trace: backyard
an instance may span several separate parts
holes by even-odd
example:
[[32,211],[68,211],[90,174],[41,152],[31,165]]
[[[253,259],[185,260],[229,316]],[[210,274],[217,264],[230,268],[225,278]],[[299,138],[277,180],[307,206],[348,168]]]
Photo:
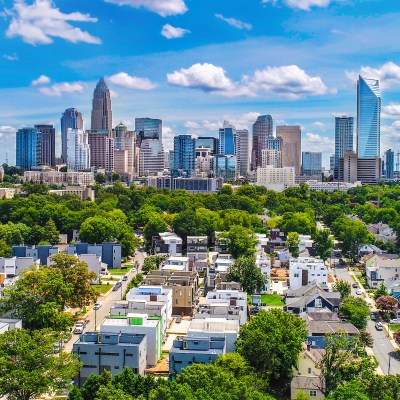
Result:
[[[262,305],[269,306],[281,307],[285,305],[285,304],[282,300],[280,295],[276,294],[261,294],[261,301]],[[248,299],[248,303],[251,303],[251,297],[249,294]]]

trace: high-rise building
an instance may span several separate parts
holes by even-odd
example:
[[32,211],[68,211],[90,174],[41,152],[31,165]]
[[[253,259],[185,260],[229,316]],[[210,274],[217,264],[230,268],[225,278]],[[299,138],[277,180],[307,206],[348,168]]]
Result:
[[81,112],[80,112],[74,108],[68,108],[63,112],[61,119],[61,133],[62,151],[61,156],[64,163],[66,163],[67,159],[67,133],[68,129],[83,129],[83,120]]
[[267,139],[267,147],[265,148],[279,151],[283,150],[282,149],[282,139],[279,137],[272,137],[272,136]]
[[212,175],[214,170],[214,156],[212,153],[211,149],[208,147],[196,147],[196,174],[203,175],[207,176],[207,177]]
[[246,177],[249,172],[249,133],[247,129],[242,130],[236,130],[236,143],[237,167],[237,171],[240,176]]
[[253,136],[252,159],[252,170],[256,170],[257,166],[261,166],[261,153],[262,149],[268,148],[268,140],[273,134],[273,121],[271,115],[260,115],[254,123],[253,126]]
[[137,136],[137,143],[140,148],[142,140],[147,139],[153,139],[162,140],[162,119],[154,119],[146,117],[147,118],[135,118],[135,129]]
[[282,167],[294,167],[296,176],[300,176],[301,152],[301,130],[300,126],[277,126],[276,131],[276,136],[282,140]]
[[115,140],[109,130],[87,130],[88,136],[88,142],[90,146],[90,166],[95,168],[104,169],[106,173],[110,173],[114,171],[114,158]]
[[66,160],[68,171],[77,171],[88,170],[90,167],[90,148],[88,140],[88,133],[83,131],[82,129],[73,129],[69,128],[67,132],[67,145]]
[[270,165],[264,168],[259,166],[257,169],[257,186],[266,186],[269,190],[282,191],[291,186],[294,186],[295,182],[295,171],[294,167],[290,167],[276,168]]
[[112,130],[112,114],[111,99],[110,92],[106,83],[103,77],[101,77],[95,88],[93,96],[92,106],[91,125],[91,130]]
[[219,129],[219,154],[228,155],[236,155],[236,131],[235,127],[228,122],[224,120],[224,127]]
[[385,177],[388,179],[393,179],[394,177],[394,151],[390,149],[389,149],[385,151]]
[[186,177],[190,177],[194,176],[195,168],[195,142],[193,138],[189,135],[178,135],[174,137],[174,164],[171,168],[171,175],[174,177],[182,176]]
[[363,78],[360,74],[357,84],[357,153],[359,158],[363,158],[380,157],[380,127],[381,105],[381,98],[380,93],[379,80]]
[[115,140],[114,147],[115,147],[114,154],[114,170],[122,175],[127,175],[129,179],[138,174],[138,154],[136,150],[136,135],[134,131],[129,131],[127,127],[121,123],[116,126],[112,132],[112,136]]
[[219,139],[214,137],[198,137],[195,141],[195,147],[197,148],[201,147],[210,148],[212,156],[213,155],[218,154],[219,150]]
[[302,152],[302,175],[310,176],[317,175],[321,175],[322,171],[322,153],[320,152],[312,152],[306,151],[308,152]]
[[344,157],[344,153],[347,151],[353,151],[353,136],[354,118],[344,115],[340,117],[335,117],[335,147],[334,170],[334,175],[335,179],[338,179],[339,173],[339,160]]
[[144,139],[141,144],[140,150],[139,165],[139,176],[147,176],[156,175],[164,171],[164,150],[163,145],[161,140],[155,139]]
[[17,131],[16,136],[16,166],[24,170],[30,170],[34,166],[39,165],[41,160],[41,137],[40,130],[36,128],[22,128]]
[[335,154],[332,154],[330,157],[330,167],[329,172],[332,176],[334,174],[335,168]]
[[377,184],[381,178],[382,166],[381,160],[379,157],[361,158],[357,157],[357,154],[353,151],[346,151],[343,158],[339,159],[339,181],[353,183],[359,181],[365,184]]
[[53,125],[35,125],[34,127],[40,131],[41,141],[41,149],[40,164],[42,165],[55,166],[55,129]]
[[237,162],[237,157],[234,155],[229,155],[219,154],[214,156],[214,170],[216,178],[222,178],[226,181],[236,180],[237,175],[237,170],[236,172]]
[[261,167],[264,168],[269,167],[267,166],[272,166],[276,168],[281,168],[282,166],[282,153],[280,150],[268,149],[262,149],[261,154]]

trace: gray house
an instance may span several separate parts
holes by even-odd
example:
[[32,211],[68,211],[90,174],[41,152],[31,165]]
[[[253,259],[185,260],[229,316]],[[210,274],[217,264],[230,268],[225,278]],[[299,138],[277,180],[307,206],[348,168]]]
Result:
[[121,268],[122,249],[121,244],[112,242],[105,242],[100,244],[77,243],[68,245],[67,252],[69,254],[74,254],[78,255],[87,254],[94,254],[101,258],[101,261],[106,264],[108,268]]

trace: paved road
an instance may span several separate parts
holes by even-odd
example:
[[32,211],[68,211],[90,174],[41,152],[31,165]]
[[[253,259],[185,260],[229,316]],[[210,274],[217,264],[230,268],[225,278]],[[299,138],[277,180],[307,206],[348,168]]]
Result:
[[[373,350],[376,357],[384,374],[388,374],[389,371],[391,374],[400,374],[400,362],[396,353],[395,349],[390,341],[386,335],[385,331],[377,331],[375,328],[375,323],[369,319],[366,330],[372,335],[374,341]],[[351,276],[346,268],[340,267],[336,267],[335,270],[337,278],[344,280],[348,282],[352,285],[354,282]],[[356,289],[352,288],[352,295],[357,297],[356,293]],[[389,370],[389,357],[390,358],[390,372]]]
[[[96,311],[92,309],[87,313],[86,317],[89,321],[85,328],[85,332],[95,330],[95,322],[97,327],[109,314],[110,309],[114,302],[121,300],[126,290],[127,286],[130,281],[137,273],[135,268],[132,268],[126,275],[128,276],[128,280],[124,282],[119,290],[115,291],[110,290],[106,296],[100,296],[98,301],[102,303],[101,308]],[[75,334],[72,334],[72,338],[65,344],[64,349],[65,352],[71,352],[74,342],[78,339],[79,335]],[[137,252],[137,254],[134,259],[134,260],[139,262],[140,266],[142,266],[145,257],[145,253]],[[122,275],[120,278],[122,279]]]

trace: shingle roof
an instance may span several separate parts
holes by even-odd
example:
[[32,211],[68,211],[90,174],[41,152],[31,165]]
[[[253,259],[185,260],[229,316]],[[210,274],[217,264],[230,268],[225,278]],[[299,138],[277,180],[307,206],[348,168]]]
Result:
[[344,332],[348,334],[353,335],[359,334],[358,329],[352,324],[348,322],[338,321],[320,321],[312,320],[308,322],[307,327],[309,335],[318,334],[338,333],[340,331]]

